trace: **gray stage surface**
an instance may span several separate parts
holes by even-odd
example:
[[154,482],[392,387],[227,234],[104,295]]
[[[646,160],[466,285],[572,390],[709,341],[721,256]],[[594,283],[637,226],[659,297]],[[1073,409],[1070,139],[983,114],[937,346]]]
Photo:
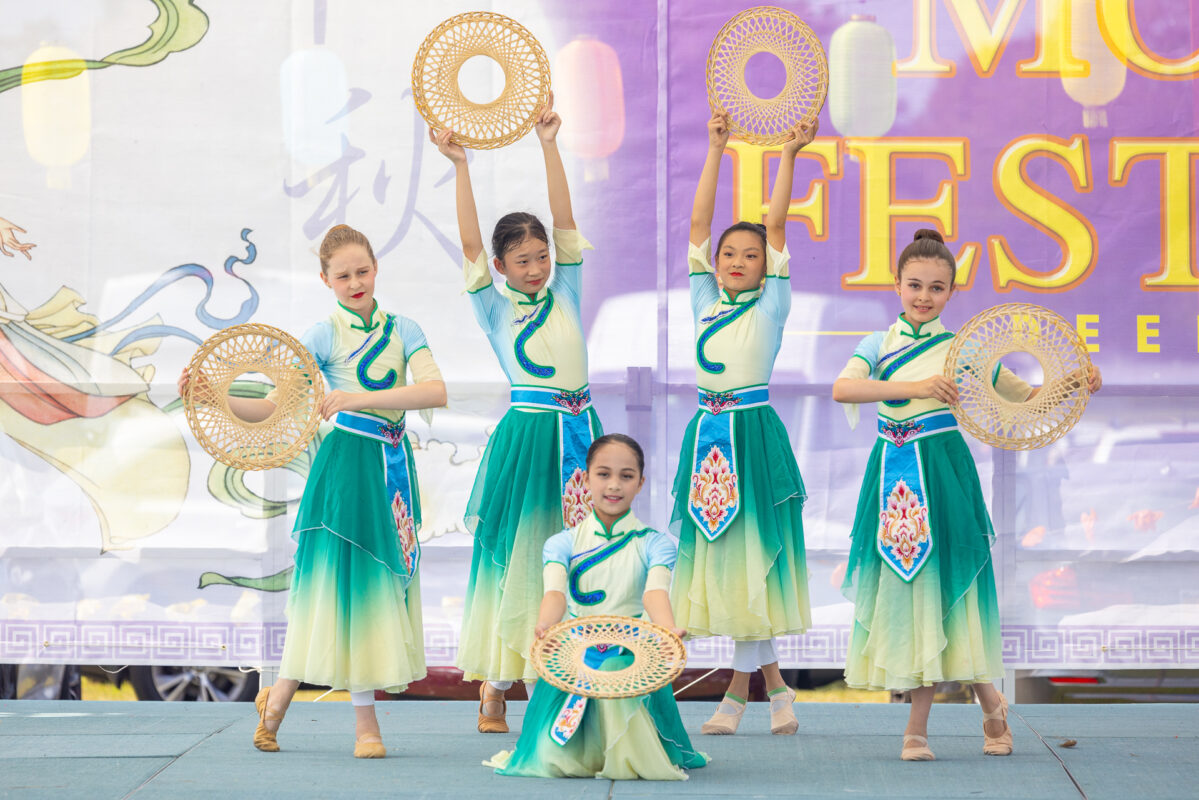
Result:
[[512,735],[486,736],[474,733],[475,705],[470,703],[405,701],[381,703],[378,710],[389,757],[380,761],[353,760],[353,716],[347,702],[294,703],[280,735],[281,753],[258,753],[249,743],[257,719],[250,704],[7,701],[0,704],[0,797],[27,798],[316,798],[378,796],[401,798],[595,798],[692,797],[1017,798],[1187,798],[1199,796],[1199,705],[1031,705],[1011,708],[1016,753],[1003,759],[982,756],[981,714],[976,706],[938,705],[933,711],[929,738],[939,760],[915,764],[898,761],[905,705],[797,704],[800,732],[788,738],[769,735],[766,704],[753,703],[734,737],[701,737],[697,729],[714,707],[709,703],[681,703],[684,722],[712,763],[683,782],[518,779],[496,776],[479,762],[515,743],[525,704],[509,703]]

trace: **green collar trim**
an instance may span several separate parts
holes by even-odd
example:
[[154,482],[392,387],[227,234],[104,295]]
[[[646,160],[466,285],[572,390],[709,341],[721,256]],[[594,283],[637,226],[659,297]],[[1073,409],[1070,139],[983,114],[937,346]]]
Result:
[[[900,329],[899,335],[904,336],[918,340],[928,338],[937,332],[935,328],[944,326],[934,325],[939,319],[939,315],[917,326],[910,322],[905,315],[906,312],[901,312],[897,321],[905,325],[911,332]],[[922,331],[930,327],[934,329],[922,333]]]
[[364,318],[357,312],[345,306],[339,300],[338,304],[345,312],[361,322],[361,325],[351,323],[351,328],[369,332],[378,327],[380,323],[374,320],[374,315],[378,308],[377,299],[373,304],[371,311],[368,318]]
[[734,295],[725,289],[721,289],[721,303],[725,305],[731,305],[735,306],[749,304],[759,299],[762,293],[762,288],[742,291]]
[[600,525],[600,530],[595,533],[600,536],[606,539],[611,540],[625,535],[629,531],[615,532],[616,527],[631,514],[631,508],[612,522],[612,526],[607,526],[599,516],[593,508],[592,514],[595,520]]

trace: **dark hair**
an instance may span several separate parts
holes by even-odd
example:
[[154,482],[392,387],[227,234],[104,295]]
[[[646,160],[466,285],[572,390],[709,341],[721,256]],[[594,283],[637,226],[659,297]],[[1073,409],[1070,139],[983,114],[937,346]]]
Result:
[[589,470],[596,454],[601,447],[610,444],[622,444],[632,450],[637,460],[639,472],[644,474],[645,459],[642,447],[632,438],[622,433],[610,433],[595,439],[590,446],[586,458],[586,466]]
[[502,261],[506,253],[512,248],[518,245],[527,238],[531,237],[548,244],[549,240],[545,227],[535,215],[527,212],[514,212],[505,215],[498,221],[492,235],[492,252],[494,256]]
[[726,238],[733,232],[744,231],[756,234],[761,238],[763,251],[765,253],[767,246],[766,226],[762,224],[743,221],[736,223],[725,230],[721,235],[718,240],[716,251],[718,255]]
[[318,251],[322,272],[327,273],[329,266],[329,260],[336,251],[345,245],[356,244],[364,246],[373,264],[377,262],[369,241],[365,235],[345,224],[339,224],[330,229],[326,234],[322,241]]
[[913,241],[906,246],[898,258],[896,270],[896,280],[902,279],[902,269],[908,261],[914,259],[939,259],[945,262],[950,271],[950,287],[953,287],[957,269],[956,260],[950,251],[946,246],[940,233],[930,229],[921,229],[916,231]]

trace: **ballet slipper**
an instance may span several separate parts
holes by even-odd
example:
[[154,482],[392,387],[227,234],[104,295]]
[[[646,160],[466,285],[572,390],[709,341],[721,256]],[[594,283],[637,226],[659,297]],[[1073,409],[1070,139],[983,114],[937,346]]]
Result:
[[[983,712],[984,728],[984,744],[983,751],[985,755],[1003,756],[1010,755],[1013,749],[1013,742],[1011,729],[1007,722],[1008,703],[1002,694],[999,694],[1000,704],[991,712]],[[1001,735],[993,737],[986,733],[986,722],[995,720],[1002,721],[1004,725],[1004,729]]]
[[355,758],[371,759],[376,758],[384,758],[386,755],[386,750],[382,742],[381,735],[368,733],[357,737],[353,754]]
[[[919,735],[910,734],[903,737],[903,747],[901,751],[901,760],[906,761],[930,761],[935,760],[935,756],[929,747],[927,738]],[[911,742],[914,746],[908,747]]]
[[284,715],[277,715],[268,711],[268,700],[271,687],[263,687],[257,694],[254,702],[260,718],[253,737],[253,744],[257,749],[267,752],[276,752],[280,749],[276,740],[276,731],[271,731],[266,728],[266,721],[282,721]]
[[771,733],[777,735],[791,735],[797,732],[798,722],[794,712],[793,706],[795,695],[794,691],[786,687],[784,692],[777,693],[770,699]]
[[[489,682],[483,680],[480,687],[480,702],[479,706],[477,728],[480,733],[509,733],[509,728],[505,720],[506,710],[506,699],[501,697],[498,701],[493,699],[486,699],[486,690]],[[495,715],[486,714],[484,710],[485,704],[498,702],[501,710]]]
[[731,735],[736,732],[746,708],[746,703],[733,698],[726,694],[721,701],[712,717],[701,726],[701,734],[708,735]]

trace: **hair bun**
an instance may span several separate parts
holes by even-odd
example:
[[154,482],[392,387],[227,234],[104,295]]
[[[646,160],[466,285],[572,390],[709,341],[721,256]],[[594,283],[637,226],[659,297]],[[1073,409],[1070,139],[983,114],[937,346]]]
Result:
[[914,235],[913,241],[918,241],[922,239],[930,239],[940,243],[944,244],[944,240],[941,234],[935,230],[929,229],[918,229]]
[[352,230],[351,226],[345,223],[341,223],[336,225],[329,229],[328,233],[345,229],[346,230]]

